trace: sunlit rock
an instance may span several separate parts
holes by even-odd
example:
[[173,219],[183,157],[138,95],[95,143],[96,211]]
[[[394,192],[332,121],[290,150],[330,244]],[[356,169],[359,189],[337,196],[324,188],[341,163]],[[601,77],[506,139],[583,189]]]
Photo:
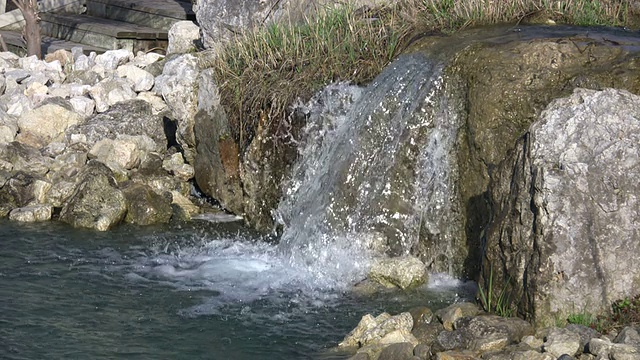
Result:
[[196,51],[196,46],[200,41],[200,28],[191,21],[180,21],[172,25],[168,33],[168,38],[167,55],[178,53],[187,53]]
[[426,283],[428,278],[427,271],[425,264],[417,258],[412,256],[405,256],[392,258],[376,260],[371,267],[369,274],[369,278],[387,287],[397,287],[404,290],[416,287]]
[[[514,293],[527,295],[518,297],[521,311],[530,314],[538,325],[550,324],[577,311],[598,314],[608,311],[613,300],[637,295],[640,273],[636,255],[640,250],[637,232],[640,210],[638,179],[640,174],[640,97],[623,90],[608,89],[603,91],[576,89],[571,96],[553,101],[516,145],[515,149],[495,172],[491,190],[491,200],[496,206],[496,216],[487,234],[485,280],[493,275],[494,292],[506,287]],[[511,279],[506,286],[501,279]]]
[[200,70],[196,58],[192,55],[188,54],[184,54],[171,59],[166,62],[164,66],[163,73],[155,79],[155,85],[154,90],[158,95],[162,97],[171,111],[173,116],[177,121],[177,126],[176,139],[183,149],[188,162],[192,163],[195,156],[195,152],[194,117],[196,113],[198,105],[198,77]]
[[58,98],[44,103],[38,107],[21,115],[18,120],[19,133],[16,138],[17,141],[25,143],[38,148],[43,147],[54,141],[58,142],[63,140],[67,129],[82,122],[82,117],[74,111],[72,106],[67,102]]
[[52,207],[49,205],[33,205],[14,209],[9,213],[9,219],[12,220],[22,222],[36,222],[47,221],[51,219],[52,213]]

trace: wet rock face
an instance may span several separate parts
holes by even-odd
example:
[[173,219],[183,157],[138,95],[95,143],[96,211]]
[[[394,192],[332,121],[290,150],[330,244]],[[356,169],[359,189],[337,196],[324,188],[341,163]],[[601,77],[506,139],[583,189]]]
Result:
[[195,124],[194,130],[197,146],[197,152],[194,163],[195,177],[197,184],[205,194],[214,198],[225,208],[237,214],[244,214],[244,201],[240,178],[240,156],[238,146],[233,139],[228,119],[226,114],[220,105],[218,90],[213,80],[213,71],[209,69],[202,72],[199,78],[198,111],[194,119]]
[[522,295],[519,305],[521,311],[540,324],[547,324],[578,310],[593,313],[605,313],[614,300],[634,295],[640,285],[640,270],[636,257],[640,249],[637,237],[637,225],[640,220],[639,186],[637,180],[640,175],[640,97],[626,91],[609,89],[602,91],[576,89],[571,96],[553,101],[525,136],[517,142],[516,148],[495,172],[490,191],[495,210],[495,218],[487,234],[487,269],[505,269],[507,273],[498,275],[510,278],[513,293]]

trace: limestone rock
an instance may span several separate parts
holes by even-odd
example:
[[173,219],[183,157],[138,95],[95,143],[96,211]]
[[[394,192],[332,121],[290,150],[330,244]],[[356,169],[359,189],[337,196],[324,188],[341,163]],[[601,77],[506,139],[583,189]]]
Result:
[[136,55],[134,59],[129,64],[134,65],[143,69],[147,68],[148,66],[153,64],[165,58],[165,56],[157,53],[151,52],[145,52],[140,51]]
[[69,51],[64,49],[59,49],[52,53],[46,54],[44,60],[49,63],[56,61],[60,64],[63,69],[68,65],[73,64],[74,62],[73,54]]
[[62,209],[60,216],[60,220],[70,224],[75,227],[92,228],[100,231],[104,231],[108,230],[122,221],[127,211],[127,206],[125,197],[121,190],[119,190],[112,171],[105,165],[98,162],[89,162],[80,175],[78,176],[79,180],[75,189],[71,197]]
[[17,172],[21,171],[30,174],[43,176],[49,171],[52,161],[51,159],[42,155],[40,151],[32,146],[15,141],[0,147],[0,159],[4,160],[13,165],[11,169]]
[[68,83],[72,83],[84,86],[94,86],[104,79],[105,77],[90,69],[94,68],[92,68],[85,70],[75,70],[68,75],[67,80]]
[[19,172],[4,181],[4,185],[0,189],[0,216],[7,216],[11,210],[33,204],[35,199],[35,177],[23,172]]
[[472,318],[464,324],[457,325],[455,330],[451,331],[445,331],[439,334],[437,340],[437,346],[444,351],[458,349],[468,349],[474,351],[481,352],[498,351],[513,343],[520,340],[523,336],[533,334],[533,327],[527,322],[521,319],[515,318],[505,318],[493,315],[486,315]]
[[189,54],[184,54],[171,59],[166,62],[162,74],[156,78],[155,90],[165,101],[172,113],[174,118],[178,121],[178,127],[176,135],[177,140],[185,152],[188,163],[193,163],[195,144],[196,146],[194,131],[194,118],[197,108],[197,101],[198,77],[200,70],[195,57]]
[[154,114],[158,114],[168,109],[166,104],[163,99],[153,92],[140,92],[135,99],[139,99],[145,101],[151,105]]
[[640,334],[638,333],[638,329],[630,326],[627,326],[621,330],[618,334],[613,341],[615,343],[631,345],[640,348]]
[[190,216],[198,214],[200,211],[199,207],[186,197],[179,192],[174,190],[171,191],[172,197],[172,203],[184,210],[184,212]]
[[[14,141],[15,137],[17,133],[17,127],[16,125],[8,124],[0,124],[0,146],[11,142]],[[7,115],[4,115],[0,110],[0,117],[4,117],[2,118],[7,119],[11,116]]]
[[117,74],[119,77],[127,79],[131,81],[133,85],[132,85],[134,92],[148,91],[153,87],[155,79],[153,75],[146,71],[136,66],[127,64],[117,68]]
[[549,332],[543,345],[543,350],[551,354],[556,357],[559,357],[564,354],[574,356],[580,350],[580,339],[579,335],[566,329],[554,328]]
[[95,106],[95,101],[87,97],[83,96],[77,96],[70,99],[69,98],[69,102],[73,108],[75,112],[82,116],[86,118],[94,114]]
[[88,95],[91,88],[90,85],[74,83],[67,83],[63,84],[55,84],[49,87],[49,92],[51,96],[64,98],[80,96],[84,96]]
[[52,206],[60,208],[68,201],[73,194],[75,187],[75,182],[67,180],[61,180],[52,183],[51,187],[45,196],[43,203],[49,204]]
[[378,360],[388,360],[413,359],[413,350],[416,345],[405,341],[404,343],[395,343],[388,346],[383,349],[378,356]]
[[437,311],[436,314],[445,329],[446,330],[450,331],[454,330],[454,325],[457,320],[464,317],[470,317],[475,316],[481,311],[476,304],[465,302],[460,303],[454,303],[447,307]]
[[152,139],[159,147],[166,148],[167,141],[164,132],[163,120],[161,115],[154,114],[150,106],[147,102],[140,100],[131,100],[114,105],[109,111],[100,114],[97,114],[87,120],[83,123],[68,130],[66,140],[72,144],[72,137],[82,135],[86,138],[87,144],[91,147],[97,142],[105,138],[116,139],[118,135],[129,135],[134,136],[141,135],[145,135]]
[[91,96],[96,103],[96,110],[98,113],[102,113],[108,110],[111,106],[123,101],[134,99],[136,95],[128,81],[120,78],[106,78],[91,88],[90,93]]
[[166,223],[170,220],[172,214],[171,201],[163,196],[157,194],[148,186],[141,184],[132,184],[124,189],[124,194],[127,201],[127,214],[125,218],[126,222],[139,225],[146,225]]
[[28,112],[33,109],[33,105],[28,97],[22,93],[15,93],[9,96],[5,95],[7,97],[2,101],[8,103],[8,106],[6,112],[7,114],[12,116],[19,117],[23,114]]
[[81,53],[76,57],[75,58],[74,63],[74,67],[73,67],[75,71],[85,71],[90,69],[94,66],[96,65],[95,60],[95,59],[97,55],[94,51],[89,56],[85,55]]
[[91,149],[89,153],[89,158],[94,159],[109,166],[112,170],[117,169],[122,169],[129,170],[139,165],[140,161],[139,150],[136,143],[128,141],[120,140],[104,139],[97,142]]
[[124,49],[120,49],[116,50],[109,50],[102,54],[95,56],[95,63],[102,66],[106,69],[111,70],[116,70],[118,66],[123,65],[130,61],[134,59],[134,55],[131,51]]
[[194,170],[192,166],[188,164],[185,164],[181,153],[176,153],[167,159],[163,161],[162,166],[165,170],[184,181],[188,181],[194,177]]
[[40,106],[32,110],[21,115],[18,120],[19,133],[15,140],[38,148],[43,147],[54,141],[58,142],[64,139],[65,132],[69,127],[81,123],[83,119],[73,109],[68,103],[60,99],[58,100],[52,99],[52,101],[44,103]]
[[398,287],[404,290],[416,287],[426,283],[427,279],[427,273],[425,264],[417,258],[412,256],[399,257],[377,260],[375,261],[370,270],[369,275],[370,279],[376,281],[385,286],[390,287]]
[[[496,207],[495,220],[487,233],[487,257],[493,269],[506,269],[507,273],[493,278],[510,278],[515,292],[523,291],[528,301],[519,304],[522,311],[532,314],[537,324],[548,324],[559,318],[565,318],[577,309],[594,314],[605,313],[614,300],[635,295],[640,278],[640,267],[635,257],[640,250],[635,224],[640,220],[639,186],[636,180],[640,175],[640,97],[623,90],[608,89],[603,91],[576,89],[571,96],[553,101],[526,135],[517,142],[515,150],[496,171],[491,188],[491,198]],[[496,291],[504,285],[495,281]]]
[[10,221],[11,220],[22,222],[36,222],[47,221],[51,219],[52,213],[52,207],[49,205],[32,205],[30,206],[13,209],[9,214]]
[[415,346],[418,342],[411,333],[411,329],[413,324],[413,320],[410,313],[406,312],[398,315],[392,316],[386,313],[382,313],[377,318],[370,315],[365,315],[361,320],[357,327],[348,334],[339,345],[341,347],[362,347],[370,344],[377,343],[389,344],[403,342],[410,342]]
[[200,40],[200,28],[191,21],[180,21],[173,24],[168,33],[168,40],[167,55],[193,52],[197,50],[197,45]]

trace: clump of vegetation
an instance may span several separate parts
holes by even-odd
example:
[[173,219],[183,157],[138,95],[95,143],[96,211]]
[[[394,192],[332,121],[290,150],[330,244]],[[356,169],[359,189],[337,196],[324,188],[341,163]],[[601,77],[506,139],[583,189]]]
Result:
[[486,289],[481,286],[478,287],[479,302],[484,311],[504,317],[510,317],[514,316],[515,312],[513,305],[507,292],[507,285],[510,280],[507,280],[497,293],[494,288],[493,269],[491,267]]
[[333,81],[350,81],[359,85],[370,81],[411,42],[415,35],[433,32],[452,32],[466,27],[492,24],[529,22],[548,23],[552,22],[582,25],[634,26],[637,22],[640,5],[634,1],[618,0],[521,0],[507,1],[485,0],[399,0],[375,9],[357,8],[347,5],[340,7],[330,6],[308,15],[302,22],[284,21],[238,35],[237,39],[226,44],[217,57],[203,60],[203,67],[213,67],[220,89],[221,101],[229,116],[236,140],[243,149],[248,145],[261,119],[266,120],[267,124],[280,124],[286,121],[292,104],[298,99],[306,100],[322,87]]
[[602,333],[609,333],[615,329],[619,330],[627,326],[636,326],[640,325],[640,294],[633,297],[621,299],[612,303],[611,308],[611,313],[607,315],[595,316],[584,313],[570,315],[567,320],[568,323],[583,325],[588,326]]
[[334,81],[347,80],[357,83],[363,83],[373,78],[398,54],[400,47],[408,33],[408,26],[395,22],[399,19],[393,8],[385,8],[374,11],[362,11],[347,6],[339,8],[327,8],[307,18],[301,23],[274,23],[263,29],[243,34],[236,41],[228,43],[211,65],[215,69],[223,104],[230,118],[236,139],[244,147],[251,138],[260,118],[280,121],[288,116],[289,107],[298,99],[307,99],[323,86]]

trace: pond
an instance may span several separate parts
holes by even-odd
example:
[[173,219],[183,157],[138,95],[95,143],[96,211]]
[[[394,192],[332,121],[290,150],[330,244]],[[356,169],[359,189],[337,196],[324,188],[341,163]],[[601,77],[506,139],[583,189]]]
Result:
[[421,304],[435,309],[472,295],[470,286],[442,275],[434,275],[428,285],[409,293],[392,293],[373,296],[357,295],[346,287],[318,284],[314,275],[289,266],[284,255],[246,229],[234,223],[215,224],[200,220],[188,225],[139,228],[125,226],[107,233],[73,229],[61,223],[25,224],[0,221],[0,355],[4,359],[118,359],[341,359],[349,356],[332,349],[358,322],[365,313],[399,312]]

